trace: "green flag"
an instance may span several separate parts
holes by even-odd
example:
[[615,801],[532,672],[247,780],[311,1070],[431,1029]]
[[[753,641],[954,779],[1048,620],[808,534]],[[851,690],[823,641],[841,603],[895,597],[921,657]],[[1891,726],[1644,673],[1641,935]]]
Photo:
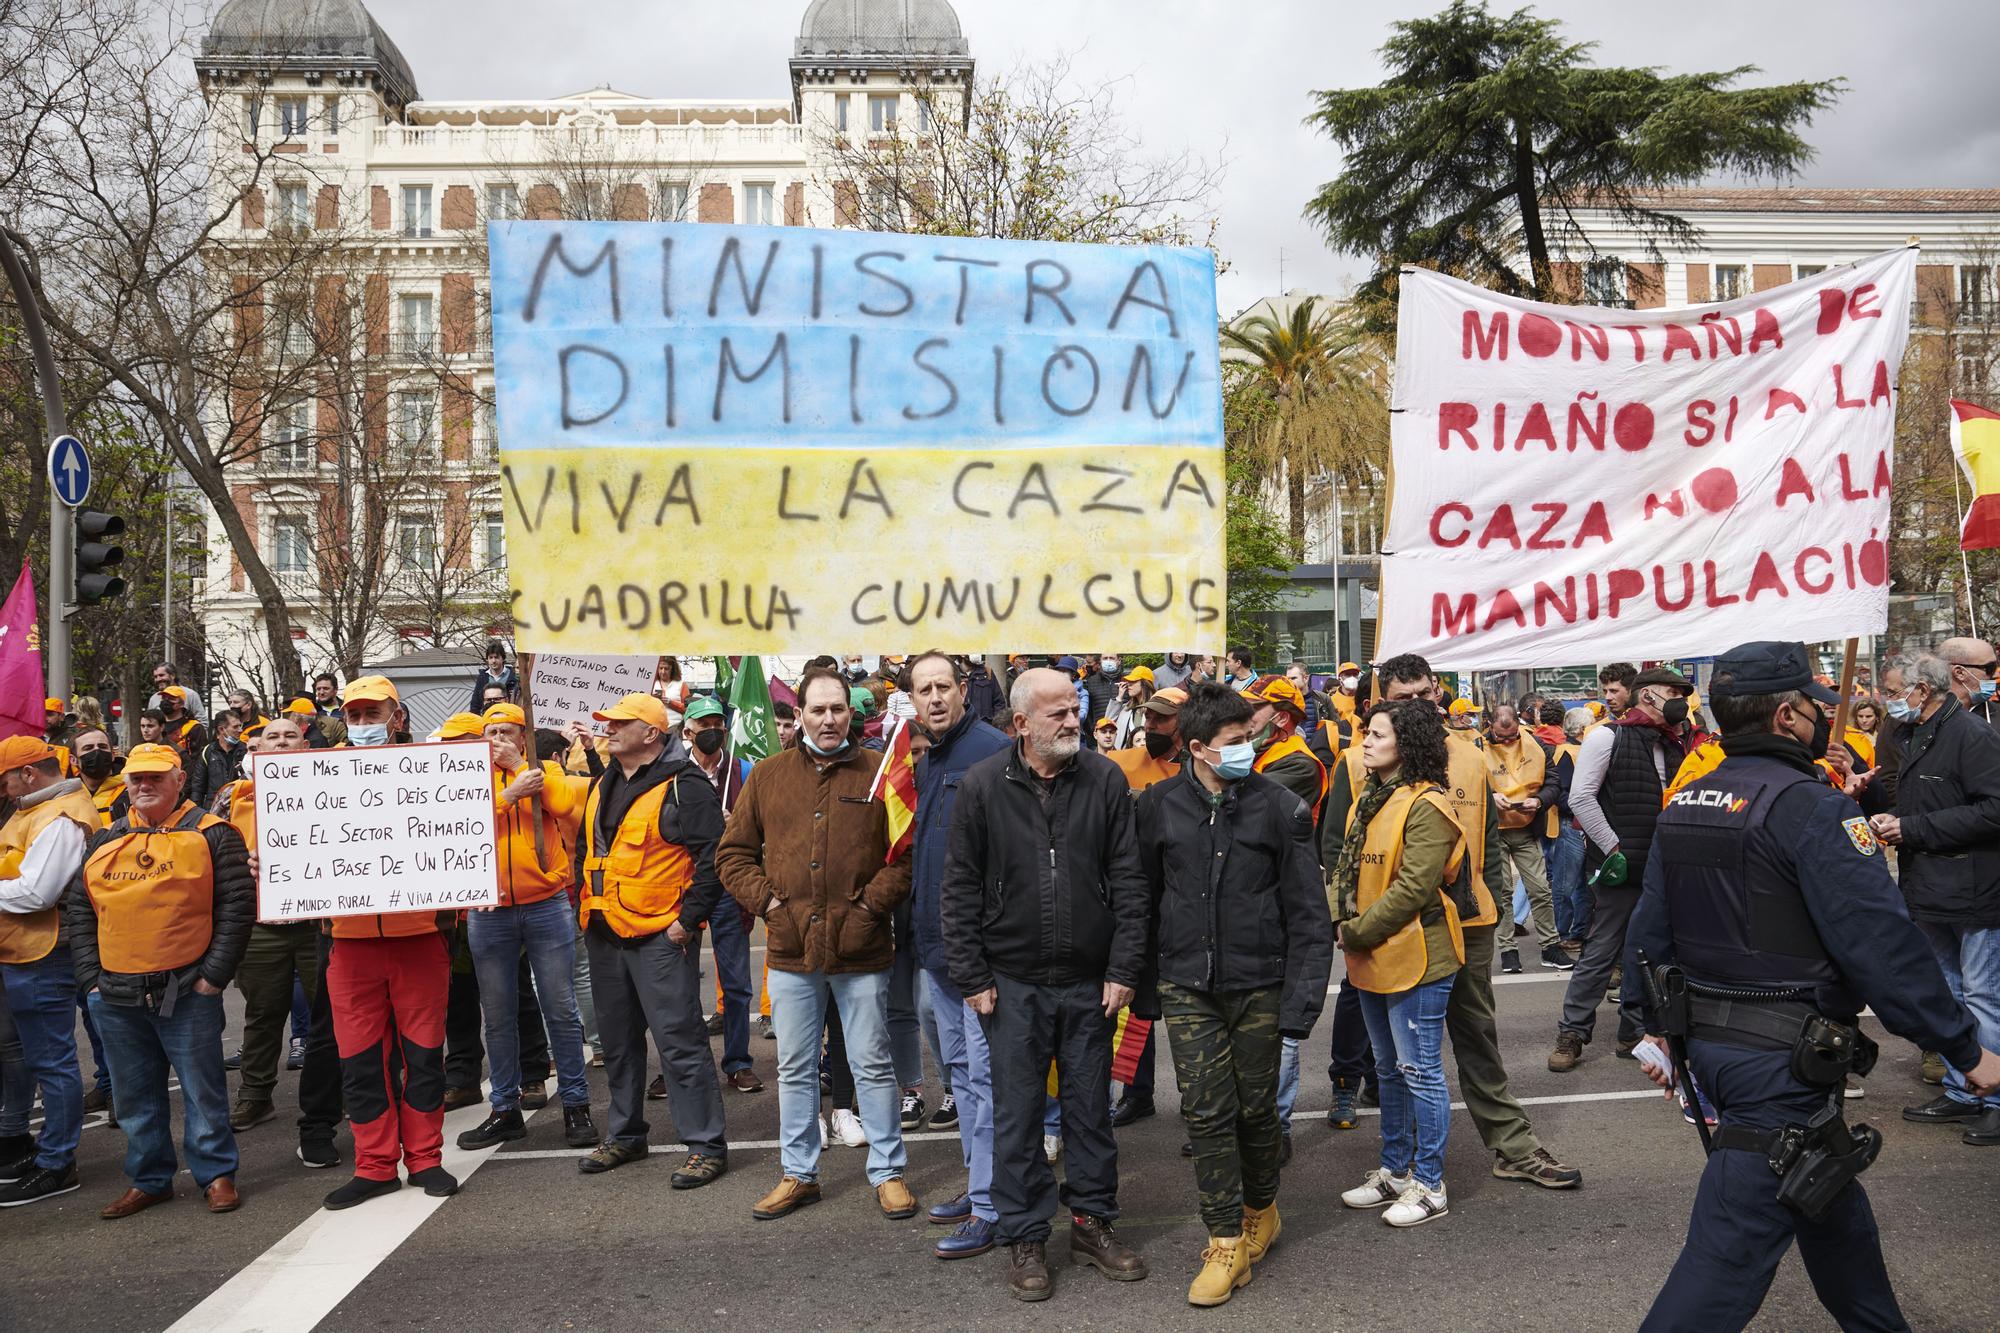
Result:
[[[725,697],[734,711],[732,722],[732,746],[735,754],[755,762],[777,753],[779,745],[771,696],[760,655],[744,655],[727,685]],[[719,659],[718,694],[726,688],[720,678],[720,670],[726,666],[726,659]]]
[[712,658],[715,668],[715,680],[713,691],[715,697],[725,702],[729,701],[734,672],[728,657],[719,655]]

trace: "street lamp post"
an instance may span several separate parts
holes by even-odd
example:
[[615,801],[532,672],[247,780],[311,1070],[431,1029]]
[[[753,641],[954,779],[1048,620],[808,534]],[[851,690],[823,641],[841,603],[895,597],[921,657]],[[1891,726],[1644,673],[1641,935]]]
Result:
[[[72,691],[71,643],[68,621],[74,578],[73,511],[52,494],[49,506],[47,689],[52,696],[68,700]],[[22,323],[22,332],[29,345],[44,409],[49,447],[70,432],[53,351],[26,269],[9,230],[0,226],[0,264],[14,292]]]

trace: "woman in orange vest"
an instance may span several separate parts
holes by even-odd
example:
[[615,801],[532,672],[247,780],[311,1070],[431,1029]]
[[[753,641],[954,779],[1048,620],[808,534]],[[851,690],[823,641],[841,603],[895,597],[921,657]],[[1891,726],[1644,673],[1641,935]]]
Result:
[[1377,1062],[1383,1134],[1381,1165],[1358,1187],[1341,1195],[1344,1204],[1356,1208],[1386,1207],[1385,1222],[1400,1227],[1419,1225],[1448,1211],[1442,1171],[1451,1108],[1442,1065],[1442,1041],[1451,989],[1465,957],[1459,913],[1452,891],[1466,864],[1466,843],[1443,789],[1449,770],[1446,735],[1433,706],[1421,700],[1372,708],[1360,744],[1368,780],[1349,812],[1347,832],[1332,877],[1340,942],[1346,953],[1348,982],[1356,987]]

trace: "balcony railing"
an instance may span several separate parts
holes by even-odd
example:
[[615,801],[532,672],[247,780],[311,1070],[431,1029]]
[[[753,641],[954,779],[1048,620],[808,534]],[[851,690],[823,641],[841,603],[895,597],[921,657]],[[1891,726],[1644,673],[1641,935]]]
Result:
[[802,127],[794,124],[724,124],[581,126],[381,126],[372,131],[372,148],[379,152],[418,152],[444,159],[533,161],[574,153],[579,147],[606,147],[621,156],[675,158],[724,150],[802,151],[806,141]]

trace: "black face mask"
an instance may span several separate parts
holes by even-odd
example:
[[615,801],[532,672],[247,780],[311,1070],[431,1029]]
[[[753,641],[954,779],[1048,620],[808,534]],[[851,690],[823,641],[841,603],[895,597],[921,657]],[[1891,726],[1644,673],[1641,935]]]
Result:
[[727,739],[727,733],[721,729],[708,729],[695,734],[692,739],[695,747],[705,755],[714,755],[722,749]]
[[1667,725],[1677,727],[1685,724],[1688,718],[1689,708],[1687,701],[1683,698],[1675,697],[1665,702],[1661,708],[1661,715]]
[[1831,723],[1824,713],[1815,708],[1815,724],[1812,739],[1806,743],[1811,758],[1816,761],[1826,757],[1831,738]]
[[1148,731],[1145,736],[1145,745],[1149,755],[1155,759],[1163,759],[1174,749],[1177,738],[1170,733]]
[[83,776],[94,783],[101,782],[110,776],[116,771],[118,764],[117,756],[109,750],[93,750],[78,757],[78,767]]

